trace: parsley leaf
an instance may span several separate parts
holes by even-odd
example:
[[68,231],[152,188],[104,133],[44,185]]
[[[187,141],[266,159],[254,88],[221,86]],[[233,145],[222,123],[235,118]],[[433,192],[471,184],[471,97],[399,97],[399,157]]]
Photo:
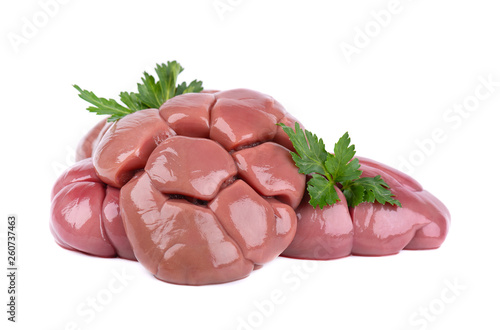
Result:
[[323,176],[319,174],[312,174],[312,178],[308,182],[307,189],[311,198],[310,199],[310,204],[314,207],[320,206],[321,210],[324,206],[333,204],[340,200],[340,199],[335,189],[335,184]]
[[121,92],[120,95],[120,99],[128,108],[134,112],[139,110],[144,109],[145,105],[143,105],[139,99],[139,94],[132,92],[131,93],[127,92]]
[[138,92],[121,92],[119,96],[123,105],[112,99],[107,99],[98,97],[92,92],[86,90],[82,90],[78,85],[72,85],[80,92],[79,97],[93,105],[87,108],[88,111],[96,113],[100,115],[110,115],[108,121],[115,121],[131,113],[141,110],[151,108],[159,108],[164,102],[173,97],[179,95],[186,93],[197,93],[203,90],[202,81],[194,80],[188,85],[184,82],[177,85],[177,79],[179,75],[184,69],[177,61],[172,61],[165,64],[157,64],[155,70],[158,77],[158,82],[155,77],[145,72],[141,79],[142,83],[137,83]]
[[112,99],[98,98],[94,93],[87,90],[83,90],[77,85],[72,85],[80,92],[79,96],[84,100],[90,103],[95,106],[90,106],[86,109],[90,112],[93,112],[104,115],[111,115],[108,121],[113,121],[133,112],[133,111],[129,109],[124,107],[114,100]]
[[350,200],[349,206],[353,207],[363,202],[365,197],[365,191],[364,187],[358,184],[354,184],[351,180],[350,182],[345,182],[342,189],[344,195],[349,202]]
[[335,186],[340,188],[347,200],[349,207],[353,207],[363,202],[378,202],[382,204],[387,203],[401,207],[401,203],[395,199],[388,184],[378,174],[375,178],[365,177],[361,178],[360,161],[355,157],[355,146],[351,145],[351,141],[347,132],[341,137],[335,145],[333,154],[327,153],[323,140],[307,130],[302,130],[297,122],[294,129],[281,123],[280,125],[289,137],[296,151],[290,153],[300,173],[312,175],[307,184],[307,188],[310,198],[310,204],[314,207],[318,206],[322,209],[325,205],[332,205],[340,199],[336,191]]
[[332,175],[333,181],[340,182],[357,179],[361,174],[359,162],[358,158],[353,158],[355,154],[355,146],[350,144],[350,139],[347,131],[334,146],[334,155],[330,154],[325,164],[326,168]]
[[[363,190],[364,192],[363,200],[372,203],[376,201],[382,204],[388,203],[392,205],[396,205],[401,207],[401,203],[399,201],[392,198],[393,196],[391,192],[387,183],[382,179],[380,175],[378,175],[373,178],[369,177],[360,178],[352,182],[351,186],[355,189]],[[358,204],[353,203],[355,207]]]
[[193,80],[189,85],[186,85],[186,81],[178,85],[176,91],[176,95],[178,95],[186,93],[200,92],[204,88],[202,86],[202,82],[197,80]]
[[325,162],[328,156],[323,140],[318,138],[317,136],[306,130],[305,132],[301,129],[299,124],[295,122],[295,130],[283,124],[280,124],[284,131],[286,132],[298,153],[291,152],[292,157],[300,171],[298,172],[305,174],[316,173],[327,176],[327,170],[325,166]]

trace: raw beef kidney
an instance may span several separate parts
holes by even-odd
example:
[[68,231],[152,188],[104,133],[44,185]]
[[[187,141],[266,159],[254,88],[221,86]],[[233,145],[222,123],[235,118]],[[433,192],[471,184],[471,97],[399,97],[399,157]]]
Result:
[[78,154],[90,157],[77,163],[64,177],[79,177],[76,182],[62,178],[56,183],[51,226],[57,242],[62,246],[95,255],[111,257],[124,242],[105,231],[107,223],[120,224],[134,257],[159,279],[174,283],[195,285],[227,282],[245,277],[254,269],[275,258],[289,245],[296,231],[296,216],[294,210],[302,199],[305,187],[305,176],[298,173],[290,154],[291,142],[278,124],[292,125],[296,120],[286,112],[282,106],[271,97],[251,90],[238,89],[224,92],[183,94],[169,100],[159,109],[146,109],[130,114],[111,125],[100,123],[84,139]]
[[77,151],[77,163],[63,174],[54,185],[52,196],[51,230],[57,243],[65,248],[103,257],[120,257],[138,261],[159,279],[178,284],[199,285],[228,282],[248,276],[251,272],[280,255],[308,259],[335,259],[353,254],[375,256],[394,254],[403,249],[430,249],[439,247],[445,239],[450,223],[450,215],[445,206],[410,177],[392,168],[365,158],[359,158],[363,177],[381,175],[403,207],[364,202],[351,209],[340,189],[335,187],[341,201],[322,209],[311,207],[306,189],[306,176],[299,173],[290,154],[293,144],[278,123],[292,127],[298,121],[287,113],[281,105],[268,95],[245,89],[182,94],[167,101],[158,109],[146,109],[132,113],[113,123],[101,121],[82,139]]
[[379,174],[389,186],[395,197],[401,202],[402,207],[393,206],[388,204],[370,203],[364,202],[353,208],[348,208],[345,198],[337,187],[337,191],[342,200],[333,205],[315,209],[309,203],[309,196],[305,195],[300,205],[296,210],[298,221],[296,236],[290,245],[282,255],[295,258],[318,259],[333,259],[347,256],[351,254],[370,256],[378,256],[395,254],[404,249],[431,249],[438,248],[445,239],[450,223],[450,215],[446,207],[435,197],[423,189],[420,184],[406,174],[382,164],[365,158],[358,157],[363,172],[362,177],[374,177]]

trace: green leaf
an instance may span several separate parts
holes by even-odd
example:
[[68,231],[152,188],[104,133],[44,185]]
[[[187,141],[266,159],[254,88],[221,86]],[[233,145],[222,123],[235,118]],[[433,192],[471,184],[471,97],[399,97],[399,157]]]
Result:
[[129,107],[129,109],[133,110],[134,112],[145,108],[145,104],[144,106],[140,101],[137,93],[130,92],[132,93],[125,92],[121,92],[120,95],[120,99],[125,105]]
[[161,89],[160,85],[156,83],[155,78],[144,71],[144,77],[140,79],[142,80],[142,84],[138,83],[137,85],[138,91],[138,98],[142,104],[144,104],[148,108],[158,108],[161,106],[163,98],[161,94]]
[[307,190],[308,190],[310,197],[310,204],[315,207],[319,206],[321,210],[325,205],[332,205],[340,199],[335,189],[335,184],[331,181],[327,179],[323,176],[318,174],[313,174],[311,179],[308,182]]
[[344,195],[345,196],[349,207],[354,207],[363,202],[364,200],[365,193],[365,189],[362,185],[355,184],[351,181],[352,182],[345,182],[345,186],[343,186],[342,191]]
[[188,85],[187,86],[185,81],[177,86],[176,95],[180,95],[186,93],[197,93],[202,91],[203,90],[202,83],[201,81],[195,80]]
[[124,116],[133,112],[132,110],[124,107],[112,99],[98,98],[94,93],[87,90],[82,90],[77,84],[72,86],[80,92],[79,97],[95,106],[93,106],[87,108],[88,111],[93,112],[104,115],[112,115],[108,120],[110,121],[114,121]]
[[281,123],[279,124],[289,137],[295,148],[296,152],[291,152],[292,157],[300,173],[307,174],[316,173],[324,175],[328,175],[324,164],[328,156],[328,152],[326,150],[322,139],[318,139],[317,136],[306,130],[305,131],[301,129],[299,124],[295,122],[295,131],[291,128]]
[[394,196],[390,190],[388,184],[382,179],[380,175],[378,175],[373,178],[367,177],[360,178],[353,183],[360,186],[365,190],[364,202],[365,201],[372,203],[376,201],[382,204],[388,203],[392,205],[396,205],[402,207],[401,203],[397,200],[393,198]]
[[326,161],[325,165],[329,173],[331,173],[333,181],[338,182],[353,180],[359,178],[362,172],[359,169],[359,159],[354,158],[355,152],[355,146],[350,144],[350,138],[348,133],[346,132],[334,146],[334,155],[329,154]]
[[92,92],[82,89],[76,85],[73,86],[80,92],[79,96],[90,103],[95,106],[86,108],[91,112],[94,112],[100,115],[112,115],[107,121],[115,121],[133,112],[149,108],[159,108],[169,99],[177,95],[188,93],[197,93],[203,90],[202,82],[194,79],[188,86],[185,81],[177,85],[177,79],[180,73],[184,70],[180,64],[174,60],[165,64],[157,64],[155,70],[158,77],[158,81],[151,75],[146,72],[137,85],[138,92],[122,92],[118,95],[125,106],[112,99],[99,98]]
[[176,89],[177,79],[180,73],[184,70],[182,66],[176,61],[173,61],[166,64],[158,65],[155,70],[158,76],[159,80],[159,85],[163,101],[158,107],[162,105],[165,101],[175,96],[176,94]]
[[334,147],[334,154],[327,153],[322,139],[318,139],[316,135],[306,130],[302,130],[297,122],[294,129],[279,123],[292,142],[296,152],[290,151],[291,155],[300,173],[313,176],[307,183],[307,187],[310,197],[310,203],[313,207],[331,205],[340,200],[334,186],[339,186],[346,198],[349,207],[353,207],[363,202],[378,202],[382,204],[387,203],[401,207],[401,203],[394,198],[387,183],[378,175],[374,178],[361,178],[360,161],[355,157],[355,146],[351,144],[350,136],[347,132],[338,140]]

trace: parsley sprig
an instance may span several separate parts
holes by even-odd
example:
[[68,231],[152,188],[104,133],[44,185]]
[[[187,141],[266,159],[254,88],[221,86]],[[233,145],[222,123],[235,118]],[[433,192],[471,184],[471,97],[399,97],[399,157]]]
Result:
[[167,100],[175,96],[186,93],[194,93],[203,91],[202,82],[197,80],[190,81],[189,86],[185,81],[177,85],[177,79],[179,75],[184,69],[177,61],[171,61],[166,64],[157,64],[155,70],[158,77],[158,82],[155,77],[145,72],[141,80],[142,82],[137,84],[138,92],[122,92],[119,94],[122,105],[115,100],[98,97],[91,91],[81,89],[78,85],[72,85],[78,90],[80,98],[92,104],[86,109],[99,115],[110,115],[108,121],[115,121],[131,113],[141,110],[151,108],[158,108]]
[[310,196],[310,204],[314,207],[318,206],[322,209],[325,205],[332,205],[340,200],[334,186],[339,187],[345,196],[349,207],[353,207],[363,202],[373,203],[376,201],[382,204],[387,203],[401,207],[401,203],[395,199],[388,184],[378,175],[374,177],[360,177],[362,173],[358,159],[354,158],[355,154],[355,146],[351,144],[350,136],[347,132],[341,137],[335,145],[333,154],[327,152],[323,140],[307,130],[302,130],[297,122],[294,129],[283,124],[279,124],[289,137],[296,151],[291,153],[293,159],[301,174],[311,175],[307,185],[307,189]]

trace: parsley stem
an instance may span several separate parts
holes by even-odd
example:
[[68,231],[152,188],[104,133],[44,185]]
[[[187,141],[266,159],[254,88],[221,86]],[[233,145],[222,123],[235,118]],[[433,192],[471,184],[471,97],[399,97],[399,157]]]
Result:
[[328,180],[329,181],[333,183],[334,184],[336,184],[335,180],[334,180],[332,175],[330,174],[326,168],[327,167],[323,164],[322,163],[322,167],[324,171],[325,175],[325,176]]

